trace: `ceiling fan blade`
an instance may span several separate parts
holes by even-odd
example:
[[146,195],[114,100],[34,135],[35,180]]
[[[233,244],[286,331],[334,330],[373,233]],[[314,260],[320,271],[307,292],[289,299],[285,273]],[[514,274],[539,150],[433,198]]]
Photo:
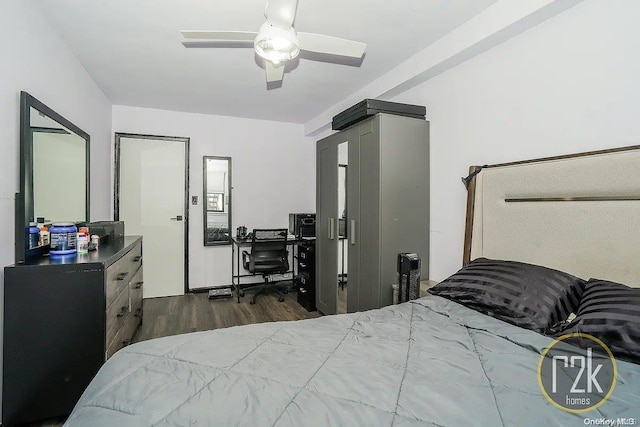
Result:
[[266,74],[267,83],[278,82],[283,80],[284,72],[284,64],[280,64],[277,66],[270,62],[265,60],[264,62]]
[[187,40],[182,42],[182,45],[186,48],[228,48],[253,48],[254,46],[253,41],[236,41],[214,40]]
[[297,0],[269,0],[265,9],[265,16],[271,25],[289,30],[292,26],[294,21],[297,5]]
[[366,44],[359,42],[349,40],[321,34],[298,32],[299,49],[307,51],[326,54],[358,58],[362,57],[366,48]]
[[257,32],[237,31],[220,31],[198,30],[182,30],[181,32],[184,37],[188,39],[203,39],[210,40],[233,41],[253,41],[257,35]]

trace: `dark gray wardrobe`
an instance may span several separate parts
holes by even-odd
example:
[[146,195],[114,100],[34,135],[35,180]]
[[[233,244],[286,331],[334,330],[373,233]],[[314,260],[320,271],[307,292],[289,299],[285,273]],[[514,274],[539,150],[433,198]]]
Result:
[[[392,303],[392,284],[397,283],[397,254],[401,252],[416,252],[422,259],[421,279],[428,280],[429,240],[429,123],[423,120],[387,114],[378,114],[317,142],[316,195],[317,216],[316,229],[316,270],[317,288],[316,301],[318,310],[325,314],[338,313],[338,291],[346,301],[346,311],[353,312],[382,307]],[[347,284],[344,289],[338,286],[339,274],[346,270]]]

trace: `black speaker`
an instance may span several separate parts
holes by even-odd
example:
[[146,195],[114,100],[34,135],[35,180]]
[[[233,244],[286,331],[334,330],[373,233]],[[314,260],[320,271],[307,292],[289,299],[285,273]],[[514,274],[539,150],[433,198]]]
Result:
[[420,285],[421,259],[416,253],[399,253],[397,260],[398,281],[399,285],[398,294],[398,299],[401,303],[418,298],[420,295]]

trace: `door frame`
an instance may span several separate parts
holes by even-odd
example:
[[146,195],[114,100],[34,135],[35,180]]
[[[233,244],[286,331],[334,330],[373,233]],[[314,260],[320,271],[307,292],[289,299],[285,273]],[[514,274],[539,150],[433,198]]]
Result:
[[120,193],[120,154],[121,138],[141,139],[184,142],[185,146],[185,177],[184,200],[184,220],[185,224],[184,231],[184,292],[186,294],[191,292],[189,285],[189,187],[190,165],[189,159],[190,147],[190,137],[179,137],[155,135],[138,134],[121,132],[115,132],[114,161],[114,198],[113,202],[114,212],[114,221],[119,221]]

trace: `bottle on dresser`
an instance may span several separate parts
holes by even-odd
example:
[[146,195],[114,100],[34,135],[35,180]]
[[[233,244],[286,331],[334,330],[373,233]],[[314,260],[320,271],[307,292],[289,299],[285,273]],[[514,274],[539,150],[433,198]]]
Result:
[[89,232],[87,227],[80,227],[77,234],[77,254],[87,254],[89,246]]

